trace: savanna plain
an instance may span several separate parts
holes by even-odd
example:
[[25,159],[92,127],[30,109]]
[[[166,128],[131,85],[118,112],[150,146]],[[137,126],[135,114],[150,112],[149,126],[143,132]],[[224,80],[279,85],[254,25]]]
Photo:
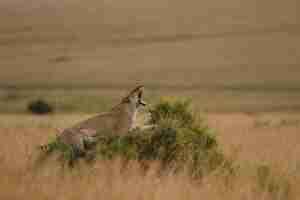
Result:
[[[98,1],[88,0],[39,1],[2,0],[0,6],[0,199],[46,199],[131,199],[223,199],[300,200],[300,65],[300,40],[299,7],[296,0],[275,3],[270,7],[268,0],[193,1],[189,2],[161,0]],[[38,145],[46,143],[57,134],[55,128],[65,128],[96,113],[108,110],[132,87],[140,83],[145,85],[145,97],[150,105],[162,98],[172,101],[176,99],[189,99],[215,136],[222,152],[232,160],[236,168],[235,175],[228,176],[215,172],[203,177],[200,183],[190,178],[185,172],[158,174],[158,163],[154,162],[146,173],[136,161],[130,162],[124,171],[121,158],[98,161],[92,166],[83,162],[74,168],[62,168],[55,159],[37,166]],[[29,102],[42,98],[56,108],[53,114],[41,116],[28,113],[27,106]]]

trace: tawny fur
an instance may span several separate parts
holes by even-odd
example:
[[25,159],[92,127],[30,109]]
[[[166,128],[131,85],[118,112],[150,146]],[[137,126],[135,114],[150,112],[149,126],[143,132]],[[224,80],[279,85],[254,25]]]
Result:
[[122,101],[109,112],[99,114],[62,131],[62,132],[58,137],[59,141],[66,144],[74,146],[82,151],[86,150],[84,144],[85,140],[89,140],[94,138],[101,134],[108,134],[123,135],[128,133],[134,126],[135,121],[137,112],[140,105],[145,105],[142,100],[142,92],[143,86],[138,86],[122,99]]

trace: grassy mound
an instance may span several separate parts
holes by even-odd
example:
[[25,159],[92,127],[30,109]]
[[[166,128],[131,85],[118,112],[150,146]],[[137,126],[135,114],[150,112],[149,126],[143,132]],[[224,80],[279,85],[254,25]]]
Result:
[[[64,160],[73,164],[75,160],[81,157],[91,160],[100,159],[112,159],[116,157],[120,157],[126,161],[131,160],[138,160],[147,169],[147,163],[154,161],[160,161],[162,169],[167,169],[176,172],[182,170],[187,170],[192,176],[199,177],[206,173],[219,169],[230,169],[230,162],[226,160],[223,154],[219,151],[216,139],[211,133],[210,129],[202,121],[198,119],[198,114],[191,111],[189,102],[185,101],[178,101],[173,103],[162,101],[150,108],[151,118],[150,122],[156,125],[154,129],[146,130],[136,129],[129,134],[124,136],[114,136],[111,134],[106,134],[100,137],[95,144],[91,145],[91,151],[85,155],[76,155],[76,149],[60,144],[56,141],[49,144],[49,148],[46,152],[47,155],[57,150],[63,153]],[[89,146],[88,141],[86,146]]]

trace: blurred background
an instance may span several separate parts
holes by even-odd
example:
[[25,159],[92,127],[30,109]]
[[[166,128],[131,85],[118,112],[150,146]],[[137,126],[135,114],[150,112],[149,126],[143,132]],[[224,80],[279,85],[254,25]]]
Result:
[[[167,0],[0,0],[0,199],[70,199],[74,200],[102,198],[109,199],[151,200],[166,199],[197,199],[201,196],[207,199],[228,199],[298,200],[300,184],[300,9],[299,0]],[[200,109],[201,113],[200,128],[204,122],[206,131],[217,139],[218,149],[239,167],[235,176],[225,175],[218,169],[215,173],[203,176],[203,183],[195,185],[185,174],[174,176],[170,174],[157,178],[154,174],[156,167],[148,173],[140,173],[137,163],[128,164],[129,171],[125,172],[120,162],[99,162],[93,167],[81,164],[77,170],[60,169],[57,162],[48,162],[39,169],[34,167],[38,146],[54,141],[58,130],[71,126],[97,113],[108,110],[119,101],[122,96],[137,84],[145,84],[145,101],[153,105],[161,98],[172,100],[186,98],[192,100],[192,111]],[[52,112],[56,114],[43,116],[31,113],[43,114]],[[200,147],[208,143],[206,139]]]
[[169,0],[129,0],[125,1],[107,0],[1,0],[0,5],[0,113],[25,113],[27,104],[33,100],[42,98],[53,104],[58,112],[96,112],[105,109],[120,98],[125,91],[138,83],[142,83],[146,85],[148,98],[179,95],[191,98],[204,110],[210,112],[255,112],[286,111],[291,112],[300,111],[300,18],[297,0],[278,1],[258,0],[231,0],[223,1],[211,0],[191,1]]

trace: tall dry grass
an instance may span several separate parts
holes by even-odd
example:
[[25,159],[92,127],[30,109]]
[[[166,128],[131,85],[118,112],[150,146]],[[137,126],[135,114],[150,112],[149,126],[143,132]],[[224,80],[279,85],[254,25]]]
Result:
[[[240,163],[240,168],[235,176],[227,177],[221,176],[216,173],[205,177],[201,183],[192,181],[184,172],[176,175],[170,174],[158,175],[157,170],[158,163],[153,163],[149,171],[145,173],[136,162],[131,162],[125,170],[122,166],[120,158],[112,161],[97,161],[94,166],[89,166],[84,163],[73,169],[63,168],[56,162],[54,157],[40,165],[35,165],[36,151],[36,146],[49,140],[55,133],[54,127],[64,127],[84,117],[77,115],[56,115],[45,117],[38,117],[26,115],[0,115],[0,186],[0,199],[61,199],[65,200],[70,199],[74,200],[79,199],[164,199],[255,199],[267,200],[280,199],[297,199],[300,194],[297,190],[300,185],[300,171],[294,156],[289,156],[292,152],[296,153],[300,149],[295,143],[296,130],[299,131],[299,126],[294,124],[293,127],[270,127],[258,128],[253,125],[258,116],[235,115],[219,116],[209,115],[209,123],[217,129],[219,133],[218,138],[226,152]],[[260,181],[257,177],[257,163],[261,166],[262,180],[264,175],[268,176],[270,170],[270,177]],[[230,147],[236,142],[240,148],[236,154],[230,153]],[[267,138],[263,139],[262,133],[268,135],[268,141],[273,141],[275,145],[265,145]],[[263,163],[259,155],[269,152]],[[264,181],[268,185],[272,182],[277,186],[273,186],[275,193],[269,186],[264,186]],[[286,154],[286,160],[281,160],[280,156]],[[277,142],[285,137],[284,144]],[[256,141],[256,144],[250,145],[251,141]],[[267,163],[269,167],[263,167]],[[286,190],[289,194],[283,194]],[[283,132],[287,136],[282,136]],[[292,145],[293,149],[288,148]]]

